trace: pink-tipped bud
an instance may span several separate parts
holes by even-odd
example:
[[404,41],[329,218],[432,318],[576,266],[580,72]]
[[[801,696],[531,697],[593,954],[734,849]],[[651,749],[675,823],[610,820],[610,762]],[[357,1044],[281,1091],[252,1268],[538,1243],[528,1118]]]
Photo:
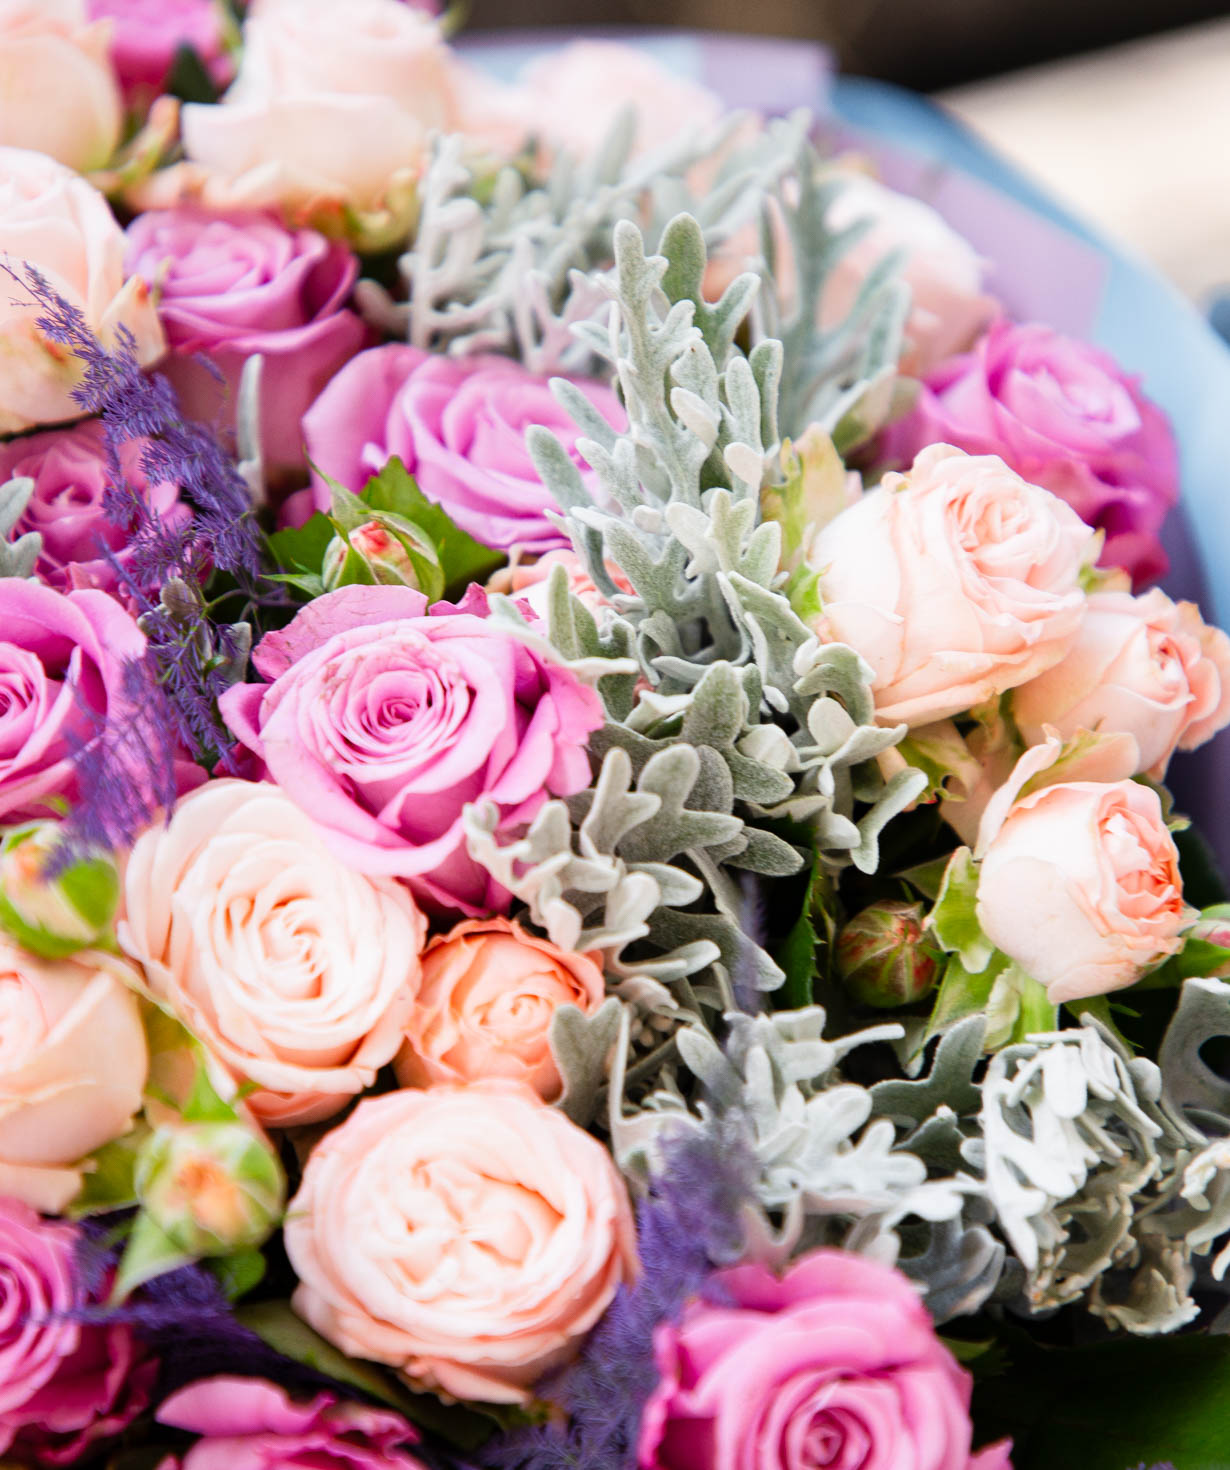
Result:
[[868,1006],[885,1009],[900,1007],[922,999],[936,986],[939,972],[936,953],[923,935],[924,906],[900,901],[884,901],[868,907],[848,922],[838,933],[836,944],[836,967],[848,991],[855,999]]

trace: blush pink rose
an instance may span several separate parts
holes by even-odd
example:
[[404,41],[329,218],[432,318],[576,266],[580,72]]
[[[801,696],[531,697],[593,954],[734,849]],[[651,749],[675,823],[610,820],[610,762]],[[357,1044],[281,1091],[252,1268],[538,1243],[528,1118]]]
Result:
[[109,27],[91,23],[83,0],[0,0],[0,145],[36,151],[82,172],[105,167],[120,141],[123,119],[120,91],[109,57]]
[[1157,588],[1139,596],[1109,590],[1089,596],[1086,615],[1073,647],[1059,664],[1014,691],[1012,716],[1028,744],[1044,739],[1044,727],[1054,727],[1065,739],[1082,730],[1133,735],[1140,750],[1140,772],[1162,781],[1174,750],[1195,750],[1230,722],[1230,639],[1223,631],[1205,624],[1195,603],[1176,603]]
[[[57,294],[84,313],[87,324],[105,345],[112,345],[119,326],[133,333],[140,362],[147,365],[160,355],[165,345],[148,284],[139,277],[124,278],[124,236],[104,197],[67,167],[40,153],[0,146],[0,259],[8,256],[19,270],[23,262],[38,270]],[[0,436],[82,416],[71,396],[84,371],[78,359],[44,337],[35,324],[42,311],[14,282],[0,290]],[[52,94],[58,107],[61,87],[58,83]]]
[[1028,483],[994,456],[972,457],[944,444],[922,450],[907,475],[893,474],[824,527],[808,552],[810,564],[820,572],[821,636],[850,645],[872,666],[877,716],[884,724],[925,725],[965,711],[1038,675],[1065,656],[1079,631],[1086,604],[1080,577],[1093,552],[1093,534],[1062,500]]
[[[95,588],[122,597],[121,576],[104,552],[109,549],[125,569],[130,563],[125,534],[106,515],[105,498],[112,483],[103,428],[97,420],[23,437],[0,444],[0,485],[14,477],[32,478],[35,488],[13,535],[36,531],[43,537],[43,551],[34,571],[40,580],[61,591]],[[167,481],[150,487],[140,467],[144,441],[133,440],[120,447],[120,457],[126,481],[167,525],[182,524],[192,513],[179,499],[177,486]]]
[[280,1126],[320,1121],[375,1082],[377,1070],[393,1059],[414,1005],[426,925],[409,892],[396,881],[357,874],[334,857],[305,812],[275,786],[215,779],[181,800],[168,821],[140,836],[126,865],[120,943],[142,966],[152,995],[174,1012],[238,1082],[257,1084],[245,1103],[259,1122]]
[[[528,604],[536,616],[545,624],[550,620],[547,596],[548,583],[553,567],[558,564],[565,566],[570,591],[594,614],[610,604],[594,583],[584,563],[571,548],[550,551],[529,561],[521,561],[497,571],[488,580],[487,591],[513,597]],[[623,572],[613,563],[607,563],[607,570],[619,591],[634,596],[636,591]]]
[[661,1380],[644,1411],[638,1463],[645,1470],[874,1470],[1010,1470],[1010,1444],[1000,1443],[974,1454],[969,1410],[973,1381],[938,1338],[916,1288],[899,1272],[849,1252],[819,1248],[800,1258],[779,1278],[760,1265],[742,1265],[716,1274],[712,1300],[693,1300],[678,1324],[659,1327],[655,1343]]
[[455,1088],[409,1089],[365,1100],[314,1148],[285,1222],[285,1245],[300,1282],[292,1305],[315,1329],[349,1355],[393,1365],[412,1383],[462,1399],[520,1403],[539,1376],[569,1360],[635,1266],[635,1229],[624,1185],[607,1148],[520,1084],[492,1080]]
[[118,958],[90,951],[59,961],[40,960],[6,940],[0,940],[0,1195],[12,1196],[46,1212],[61,1212],[81,1187],[80,1161],[96,1149],[125,1133],[141,1107],[148,1062],[145,1036],[135,991],[140,977]]
[[[392,456],[400,457],[426,495],[443,506],[460,527],[484,544],[502,549],[518,546],[534,551],[565,546],[567,539],[547,516],[559,508],[537,473],[525,445],[526,428],[539,424],[553,430],[583,473],[589,473],[575,445],[582,432],[556,400],[547,382],[511,359],[481,355],[456,359],[398,343],[363,352],[342,370],[307,413],[302,427],[310,461],[317,469],[356,493]],[[601,383],[582,381],[577,384],[608,423],[623,428],[627,419],[614,393]],[[314,482],[314,504],[321,511],[329,506],[328,486],[318,476]]]
[[481,592],[468,601],[478,612],[437,604],[429,615],[424,595],[405,587],[350,586],[312,601],[285,630],[265,636],[252,657],[266,684],[234,686],[221,699],[221,710],[233,733],[259,758],[265,773],[311,816],[337,857],[358,871],[404,877],[423,900],[473,916],[506,907],[508,897],[466,851],[461,815],[469,802],[492,803],[506,829],[528,822],[549,796],[568,796],[584,788],[591,777],[585,742],[602,721],[601,700],[549,651],[487,622]]
[[91,18],[111,21],[110,53],[113,65],[131,104],[150,99],[164,89],[180,47],[191,47],[202,61],[217,86],[226,85],[234,71],[226,51],[221,9],[215,0],[87,0]]
[[1018,798],[1018,793],[1059,755],[1060,741],[1052,731],[1045,746],[1028,750],[983,812],[976,854],[980,858],[977,916],[987,938],[1044,987],[1055,1005],[1127,987],[1182,947],[1182,935],[1198,915],[1184,904],[1177,852],[1156,791],[1133,780],[1056,782]]
[[163,1461],[160,1470],[271,1470],[423,1470],[422,1462],[405,1448],[418,1442],[418,1432],[396,1413],[338,1399],[326,1392],[307,1402],[296,1402],[281,1388],[264,1380],[219,1376],[190,1384],[167,1399],[156,1412],[159,1423],[202,1436],[180,1461]]
[[599,955],[568,952],[505,918],[466,921],[432,941],[422,957],[422,983],[405,1029],[405,1042],[394,1065],[401,1086],[427,1086],[497,1077],[524,1082],[549,1102],[560,1096],[562,1082],[548,1041],[552,1019],[560,1005],[572,1005],[589,1015],[602,1004],[606,990]]
[[48,815],[55,798],[72,799],[76,791],[75,754],[80,747],[98,739],[101,727],[109,719],[119,724],[131,711],[124,693],[124,662],[142,656],[147,643],[130,614],[106,593],[91,589],[62,593],[36,582],[0,578],[0,679],[5,697],[0,703],[0,817],[9,823]]
[[272,472],[301,469],[304,461],[300,421],[312,401],[366,340],[366,328],[355,313],[345,308],[358,272],[358,261],[346,245],[306,229],[291,232],[267,215],[214,216],[188,209],[141,214],[128,229],[128,270],[155,284],[160,318],[172,353],[162,365],[188,417],[234,426],[241,371],[250,356],[264,356],[260,395],[262,451]]
[[15,1464],[74,1465],[99,1441],[118,1434],[146,1406],[158,1364],[142,1352],[127,1324],[88,1325],[74,1318],[92,1303],[82,1283],[75,1257],[81,1234],[71,1223],[42,1221],[34,1210],[16,1200],[0,1197],[0,1281],[4,1282],[0,1318],[0,1453]]
[[997,454],[1028,481],[1045,487],[1068,502],[1086,523],[1105,532],[1102,564],[1127,568],[1137,585],[1159,578],[1168,565],[1157,535],[1179,492],[1177,449],[1167,417],[1104,352],[1039,325],[1016,325],[1000,320],[968,354],[938,367],[929,377],[913,411],[886,432],[881,449],[885,457],[906,463],[921,447],[942,440],[976,454]]

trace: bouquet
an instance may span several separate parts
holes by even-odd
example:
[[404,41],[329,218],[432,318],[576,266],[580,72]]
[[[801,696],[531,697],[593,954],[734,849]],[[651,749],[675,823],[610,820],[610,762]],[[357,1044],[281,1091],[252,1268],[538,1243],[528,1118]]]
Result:
[[1164,413],[1104,352],[1004,309],[975,250],[925,202],[893,191],[810,115],[737,113],[634,48],[576,42],[499,81],[449,47],[446,22],[396,0],[256,0],[245,14],[200,0],[0,0],[0,971],[0,1458],[13,1464],[245,1470],[985,1470],[1224,1465],[1230,1220],[1230,906],[1207,843],[1166,791],[1167,768],[1230,723],[1230,638],[1163,591],[1162,524],[1180,494],[1176,444]]

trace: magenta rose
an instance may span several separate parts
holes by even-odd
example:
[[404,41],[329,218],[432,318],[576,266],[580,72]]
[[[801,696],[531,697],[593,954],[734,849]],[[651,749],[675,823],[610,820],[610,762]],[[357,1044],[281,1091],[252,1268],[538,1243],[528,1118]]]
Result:
[[25,1204],[0,1198],[0,1454],[20,1464],[72,1465],[93,1442],[120,1432],[147,1404],[157,1362],[143,1354],[128,1325],[90,1325],[76,1320],[90,1303],[76,1265],[79,1230],[69,1223],[45,1221]]
[[[107,517],[103,500],[111,483],[103,427],[97,420],[57,429],[0,444],[0,485],[15,476],[32,478],[35,488],[14,534],[36,531],[43,537],[43,552],[35,568],[39,579],[60,590],[95,588],[122,596],[122,577],[105,553],[112,551],[123,568],[130,561],[125,533]],[[121,448],[121,464],[128,483],[166,524],[175,524],[190,517],[190,509],[179,501],[177,487],[168,481],[150,487],[141,469],[142,441],[130,441]]]
[[[398,1414],[336,1399],[326,1392],[306,1403],[295,1403],[282,1389],[264,1380],[222,1376],[193,1383],[166,1400],[157,1413],[159,1423],[203,1436],[180,1461],[183,1470],[333,1470],[423,1470],[422,1462],[404,1447],[417,1442],[419,1434]],[[172,1470],[176,1462],[167,1460],[159,1470]]]
[[266,685],[235,685],[223,695],[220,708],[231,730],[260,760],[262,771],[309,814],[339,857],[360,872],[405,878],[423,902],[474,916],[507,907],[507,895],[468,854],[461,823],[468,802],[494,803],[504,829],[527,823],[549,796],[573,795],[589,783],[586,738],[603,722],[599,697],[548,652],[487,621],[485,597],[475,589],[463,609],[437,603],[429,614],[424,596],[406,587],[349,586],[314,600],[284,630],[263,637],[252,658]]
[[[511,359],[486,355],[457,359],[394,343],[362,353],[342,370],[308,412],[302,424],[309,457],[315,468],[356,492],[394,456],[400,457],[426,495],[443,506],[459,526],[485,545],[506,549],[516,545],[536,552],[567,545],[567,539],[547,517],[558,506],[536,472],[525,445],[525,430],[533,424],[553,429],[584,474],[589,473],[575,446],[581,432],[552,394],[549,383]],[[614,392],[598,382],[580,381],[578,385],[608,422],[621,429],[627,420]],[[315,509],[327,509],[330,492],[318,476],[313,485]]]
[[[306,228],[292,232],[264,214],[215,216],[187,209],[141,214],[127,229],[127,269],[156,284],[160,317],[172,353],[162,365],[189,417],[234,424],[240,374],[248,358],[259,353],[265,358],[261,387],[261,440],[268,468],[274,471],[299,468],[304,464],[300,424],[307,408],[342,365],[356,353],[366,340],[366,328],[355,313],[345,308],[357,274],[358,262],[347,246]],[[223,384],[196,357],[202,354],[222,374]]]
[[191,46],[205,64],[216,86],[225,86],[234,70],[225,48],[221,7],[213,0],[87,0],[90,19],[109,19],[112,23],[110,58],[130,103],[150,99],[164,88],[180,47]]
[[711,1299],[690,1302],[679,1324],[660,1327],[655,1342],[661,1378],[644,1413],[638,1460],[643,1470],[856,1470],[1011,1470],[1007,1443],[972,1454],[969,1409],[973,1381],[938,1339],[916,1288],[901,1273],[848,1252],[822,1248],[797,1260],[780,1279],[759,1265],[740,1266],[717,1274]]
[[1002,320],[992,326],[969,353],[951,359],[929,374],[913,412],[885,432],[883,456],[908,464],[918,451],[934,443],[949,443],[977,455],[996,454],[1025,479],[1065,499],[1086,523],[1106,533],[1101,564],[1127,568],[1137,586],[1160,578],[1169,563],[1157,537],[1168,512],[1177,502],[1179,491],[1177,449],[1166,415],[1140,391],[1139,380],[1125,375],[1106,353],[1040,325],[1015,325]]

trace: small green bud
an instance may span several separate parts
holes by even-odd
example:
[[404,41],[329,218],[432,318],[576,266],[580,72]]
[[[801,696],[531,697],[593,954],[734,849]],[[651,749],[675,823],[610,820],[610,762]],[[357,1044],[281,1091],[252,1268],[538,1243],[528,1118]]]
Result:
[[868,907],[843,926],[836,938],[836,967],[847,989],[855,999],[868,1006],[887,1009],[907,1005],[926,996],[937,983],[939,967],[935,951],[923,938],[924,906],[900,901],[885,901]]
[[108,944],[119,897],[119,874],[111,855],[99,853],[70,861],[53,876],[48,875],[62,840],[60,823],[40,820],[9,830],[0,846],[0,926],[24,948],[44,958],[57,959],[99,944]]
[[141,1147],[135,1179],[137,1198],[147,1214],[177,1248],[193,1258],[224,1255],[258,1246],[267,1239],[281,1218],[285,1197],[285,1180],[278,1159],[268,1144],[241,1123],[222,1122],[162,1126]]
[[356,554],[366,566],[378,585],[404,585],[416,590],[421,590],[418,576],[412,560],[402,540],[382,520],[372,519],[349,533],[349,544],[340,536],[335,536],[326,549],[322,565],[322,578],[327,591],[335,590],[353,579],[346,575],[346,564],[351,553]]

